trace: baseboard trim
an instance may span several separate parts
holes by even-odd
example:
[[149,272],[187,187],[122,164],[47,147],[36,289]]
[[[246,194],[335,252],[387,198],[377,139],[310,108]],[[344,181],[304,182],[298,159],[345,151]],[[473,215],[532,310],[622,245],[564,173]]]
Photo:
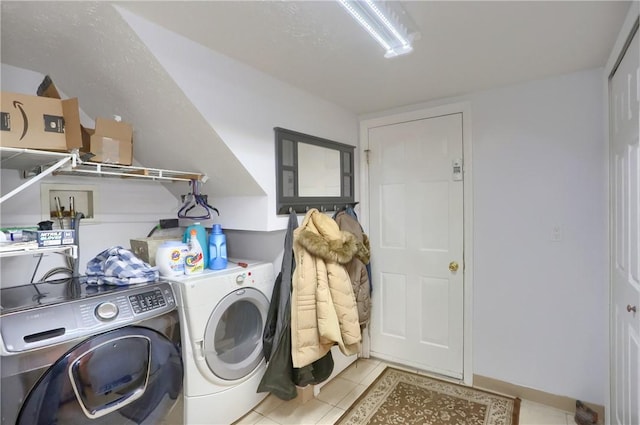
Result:
[[[509,383],[492,378],[473,374],[473,386],[476,387],[535,402],[569,412],[575,412],[576,400],[569,397],[557,395]],[[605,410],[603,406],[581,400],[585,404],[598,413],[599,418],[599,422],[603,422]]]

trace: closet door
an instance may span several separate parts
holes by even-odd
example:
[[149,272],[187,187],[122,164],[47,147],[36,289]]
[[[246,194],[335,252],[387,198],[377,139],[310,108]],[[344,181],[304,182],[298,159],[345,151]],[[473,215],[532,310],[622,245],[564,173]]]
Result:
[[619,65],[609,82],[610,137],[611,227],[611,342],[611,423],[617,425],[640,424],[640,150],[639,145],[640,63],[637,24],[636,31]]

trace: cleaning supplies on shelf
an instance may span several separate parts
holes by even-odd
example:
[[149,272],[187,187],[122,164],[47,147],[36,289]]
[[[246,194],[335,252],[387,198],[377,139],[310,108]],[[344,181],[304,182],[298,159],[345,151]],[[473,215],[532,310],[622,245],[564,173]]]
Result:
[[183,235],[183,243],[189,243],[191,235],[191,231],[195,229],[197,233],[197,238],[199,243],[202,250],[204,261],[204,268],[208,268],[209,256],[209,250],[207,240],[207,231],[205,227],[199,222],[195,222],[194,224],[188,226],[185,231]]
[[191,229],[189,244],[189,248],[186,256],[185,257],[184,273],[187,275],[202,273],[204,270],[204,263],[203,250],[198,240],[198,233],[196,229]]
[[214,224],[209,238],[209,268],[213,270],[221,270],[227,268],[227,255],[226,236],[223,232],[220,224]]

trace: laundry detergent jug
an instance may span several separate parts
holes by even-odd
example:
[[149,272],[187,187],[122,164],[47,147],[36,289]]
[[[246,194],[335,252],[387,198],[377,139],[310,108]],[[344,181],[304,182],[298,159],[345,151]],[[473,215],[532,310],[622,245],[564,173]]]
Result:
[[202,250],[204,262],[204,268],[208,268],[209,258],[209,249],[207,241],[207,232],[205,227],[198,222],[194,223],[194,224],[187,227],[183,235],[183,242],[188,244],[190,240],[191,236],[191,230],[196,229],[196,236]]
[[203,272],[204,268],[204,262],[203,251],[197,237],[197,233],[196,229],[192,229],[188,246],[188,251],[185,257],[184,273],[187,275],[196,274]]
[[166,277],[173,277],[180,276],[184,274],[185,257],[188,249],[187,245],[179,241],[165,241],[157,248],[155,260],[156,260],[156,265],[161,276]]
[[213,270],[221,270],[227,268],[227,255],[226,236],[223,232],[220,224],[213,225],[209,239],[209,268]]

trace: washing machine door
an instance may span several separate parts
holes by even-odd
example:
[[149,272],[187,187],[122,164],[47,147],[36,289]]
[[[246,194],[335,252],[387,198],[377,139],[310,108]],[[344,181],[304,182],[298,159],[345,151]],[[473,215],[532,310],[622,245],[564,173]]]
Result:
[[91,424],[117,425],[134,424],[157,424],[166,416],[177,400],[182,388],[183,368],[179,348],[159,332],[145,327],[129,326],[92,337],[71,349],[45,372],[31,390],[22,406],[16,425]]
[[243,288],[229,294],[219,302],[213,311],[206,326],[203,346],[206,362],[211,371],[219,378],[231,381],[241,379],[250,374],[263,362],[262,343],[262,337],[269,306],[269,301],[263,293],[254,288]]

